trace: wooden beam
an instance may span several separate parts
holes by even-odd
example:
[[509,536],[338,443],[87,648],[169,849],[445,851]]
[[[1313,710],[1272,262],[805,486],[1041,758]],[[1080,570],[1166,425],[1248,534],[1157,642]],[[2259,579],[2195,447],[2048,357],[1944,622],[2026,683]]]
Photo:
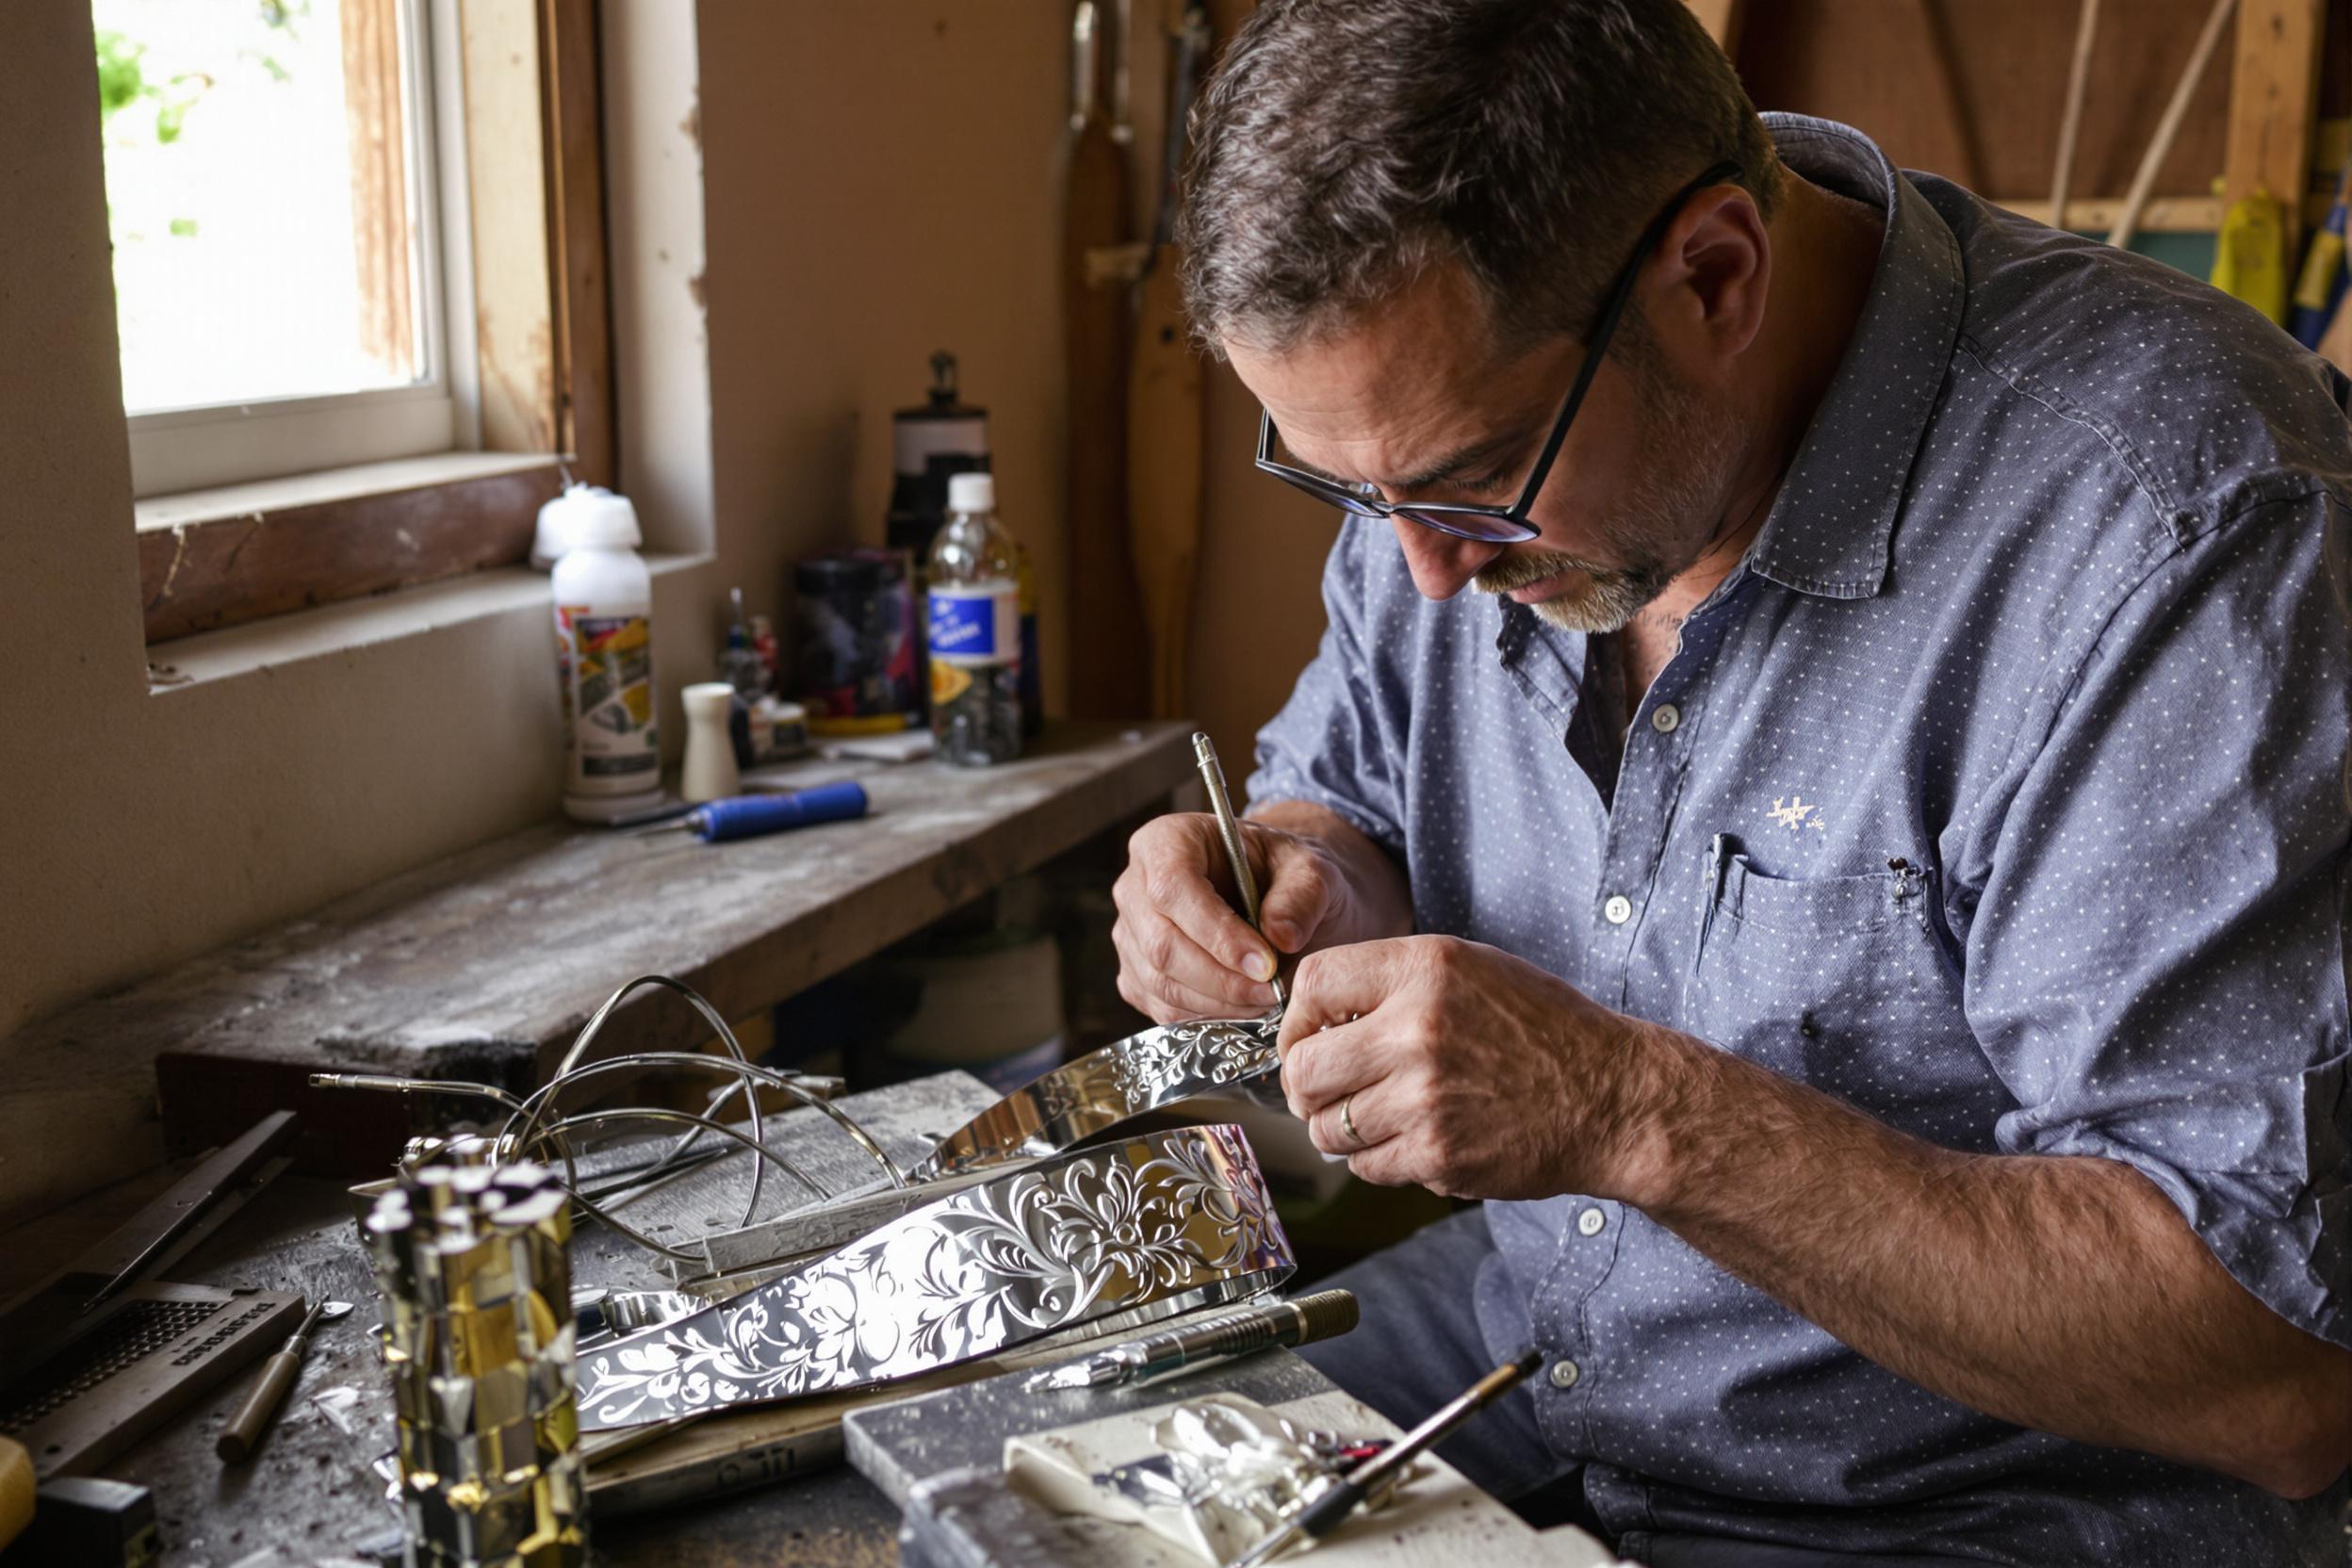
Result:
[[539,9],[529,5],[475,3],[462,6],[460,29],[483,449],[496,451],[547,452],[558,449],[557,366]]
[[2286,227],[2287,255],[2293,258],[2300,230],[2301,205],[2309,185],[2326,0],[2240,0],[2223,186],[2225,203],[2265,192],[2280,204]]
[[406,381],[417,375],[417,360],[411,257],[413,235],[408,214],[404,97],[400,74],[399,11],[394,0],[341,0],[340,14],[345,93],[351,172],[351,216],[360,307],[360,349],[391,375]]
[[1690,9],[1727,56],[1736,56],[1740,28],[1743,13],[1743,0],[1686,0]]
[[598,71],[597,0],[543,0],[548,157],[548,221],[553,268],[558,437],[561,449],[572,455],[571,474],[582,482],[615,483],[615,403],[611,357],[611,332]]

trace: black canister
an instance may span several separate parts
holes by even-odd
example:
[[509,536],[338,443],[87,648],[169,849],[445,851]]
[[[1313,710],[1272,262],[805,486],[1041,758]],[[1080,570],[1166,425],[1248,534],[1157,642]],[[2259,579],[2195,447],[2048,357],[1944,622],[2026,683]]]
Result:
[[916,613],[917,601],[905,558],[895,550],[858,547],[803,560],[795,567],[798,633],[794,664],[796,699],[807,707],[810,732],[818,734],[869,733],[910,727],[924,723],[923,671]]

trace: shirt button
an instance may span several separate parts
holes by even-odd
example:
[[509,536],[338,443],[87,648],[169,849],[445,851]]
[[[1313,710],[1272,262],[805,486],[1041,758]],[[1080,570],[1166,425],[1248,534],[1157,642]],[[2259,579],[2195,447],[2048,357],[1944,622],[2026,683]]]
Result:
[[1623,895],[1611,895],[1603,906],[1604,918],[1611,924],[1622,925],[1630,920],[1634,909],[1630,901]]
[[1579,1214],[1576,1224],[1579,1233],[1587,1237],[1598,1234],[1605,1227],[1605,1216],[1598,1208],[1588,1208]]
[[1580,1369],[1574,1361],[1564,1359],[1552,1364],[1548,1375],[1550,1382],[1558,1389],[1566,1390],[1573,1388],[1580,1379]]
[[1654,710],[1651,721],[1654,729],[1662,735],[1672,733],[1679,725],[1680,715],[1677,708],[1671,704],[1662,704]]

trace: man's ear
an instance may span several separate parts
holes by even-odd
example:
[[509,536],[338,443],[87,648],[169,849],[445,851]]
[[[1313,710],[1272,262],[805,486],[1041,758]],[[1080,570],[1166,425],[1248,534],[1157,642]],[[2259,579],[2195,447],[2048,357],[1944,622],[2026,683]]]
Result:
[[1660,242],[1653,277],[1645,281],[1644,316],[1679,359],[1722,364],[1739,356],[1756,339],[1763,324],[1771,274],[1772,253],[1768,228],[1749,191],[1725,184],[1698,194],[1674,220]]

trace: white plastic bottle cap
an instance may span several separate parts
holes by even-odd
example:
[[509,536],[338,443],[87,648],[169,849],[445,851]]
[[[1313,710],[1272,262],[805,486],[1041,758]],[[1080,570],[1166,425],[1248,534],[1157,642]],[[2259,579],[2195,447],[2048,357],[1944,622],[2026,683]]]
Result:
[[972,514],[993,512],[995,507],[995,493],[992,474],[982,472],[963,472],[949,476],[948,509],[952,513]]
[[574,484],[541,507],[533,558],[544,557],[552,563],[571,548],[636,548],[643,541],[634,508],[628,498],[600,486]]

